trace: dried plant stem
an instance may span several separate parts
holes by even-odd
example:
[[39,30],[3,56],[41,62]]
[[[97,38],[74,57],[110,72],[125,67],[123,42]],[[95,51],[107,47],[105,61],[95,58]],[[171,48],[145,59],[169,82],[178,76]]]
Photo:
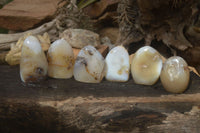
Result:
[[91,4],[94,2],[98,1],[96,0],[81,0],[78,4],[78,8],[81,9],[82,9]]
[[16,43],[20,37],[21,37],[26,34],[30,33],[34,35],[39,34],[43,34],[43,33],[48,31],[49,30],[54,26],[57,19],[56,17],[55,19],[49,22],[44,24],[37,28],[23,32],[19,33],[11,34],[0,34],[0,51],[5,50],[11,49],[10,48],[10,47],[12,43]]

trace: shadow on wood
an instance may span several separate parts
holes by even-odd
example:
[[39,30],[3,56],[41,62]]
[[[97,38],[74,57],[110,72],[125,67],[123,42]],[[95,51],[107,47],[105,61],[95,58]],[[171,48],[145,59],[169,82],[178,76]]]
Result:
[[47,132],[51,133],[55,132],[59,133],[66,132],[110,132],[163,132],[190,132],[194,133],[200,130],[199,121],[200,123],[200,79],[195,74],[191,73],[191,82],[187,91],[183,94],[171,94],[165,91],[161,85],[160,81],[152,86],[135,85],[132,79],[125,83],[121,83],[109,82],[104,80],[99,84],[89,84],[77,82],[73,79],[63,80],[48,78],[43,82],[36,84],[23,84],[20,79],[19,74],[19,67],[13,67],[2,65],[0,68],[0,87],[0,131],[5,133],[10,132],[18,133]]

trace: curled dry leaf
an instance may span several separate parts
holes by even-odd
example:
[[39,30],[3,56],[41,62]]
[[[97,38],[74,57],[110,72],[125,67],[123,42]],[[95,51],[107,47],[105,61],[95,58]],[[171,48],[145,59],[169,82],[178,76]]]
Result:
[[200,33],[200,27],[195,27],[194,25],[193,29],[198,33]]
[[50,38],[47,32],[46,32],[42,35],[37,35],[37,37],[41,44],[41,46],[43,50],[43,51],[47,51],[49,49],[51,42],[50,43]]
[[[11,48],[9,52],[8,53],[5,58],[6,62],[10,65],[16,65],[20,63],[21,53],[22,46],[24,42],[25,39],[33,33],[28,33],[24,35],[25,36],[20,37],[16,44],[12,43],[14,44],[11,44]],[[43,50],[43,51],[47,51],[50,45],[50,39],[48,33],[45,32],[43,35],[38,35],[37,37],[41,44],[41,46]]]
[[10,65],[16,65],[20,63],[21,51],[23,43],[25,39],[26,38],[31,34],[29,33],[27,34],[23,35],[25,36],[20,37],[16,44],[12,43],[11,45],[11,49],[10,50],[6,56],[5,61],[6,59],[6,62]]
[[200,75],[194,67],[189,66],[189,70],[193,72],[198,76],[200,77]]

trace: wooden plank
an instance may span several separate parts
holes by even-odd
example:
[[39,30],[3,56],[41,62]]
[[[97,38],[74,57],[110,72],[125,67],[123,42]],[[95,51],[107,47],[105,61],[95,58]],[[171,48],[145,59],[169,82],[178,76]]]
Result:
[[73,79],[64,79],[66,80],[48,78],[43,82],[36,84],[25,84],[21,82],[19,74],[19,67],[17,66],[13,67],[5,65],[0,65],[0,72],[0,132],[22,132],[60,132],[58,133],[66,132],[107,132],[111,133],[118,132],[156,132],[160,133],[165,132],[181,133],[179,132],[196,133],[200,130],[200,78],[193,73],[191,73],[191,81],[188,89],[182,94],[171,94],[165,91],[159,80],[154,86],[148,86],[136,85],[132,79],[125,83],[121,83],[109,82],[104,80],[98,84],[90,84],[77,82]]
[[19,31],[23,30],[23,31],[34,27],[46,21],[47,21],[51,20],[54,16],[58,7],[59,7],[58,4],[61,0],[13,0],[13,1],[6,5],[1,9],[0,10],[0,27],[12,30],[16,30]]

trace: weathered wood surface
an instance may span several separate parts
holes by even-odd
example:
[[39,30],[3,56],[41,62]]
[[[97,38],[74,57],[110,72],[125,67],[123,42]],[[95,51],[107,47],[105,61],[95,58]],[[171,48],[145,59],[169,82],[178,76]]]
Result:
[[13,0],[13,1],[3,7],[0,11],[0,27],[12,30],[19,31],[24,31],[30,29],[39,25],[52,19],[56,13],[57,9],[60,6],[58,5],[61,0]]
[[47,78],[45,81],[38,84],[23,84],[20,80],[19,71],[19,67],[13,67],[2,65],[0,69],[0,133],[36,133],[43,132],[54,133],[87,132],[96,133],[107,132],[112,133],[117,132],[136,133],[140,132],[161,133],[166,133],[170,132],[177,133],[198,133],[200,130],[200,78],[191,72],[191,82],[187,91],[183,94],[174,95],[166,92],[163,88],[160,82],[159,82],[152,86],[135,85],[131,78],[127,83],[116,83],[103,80],[101,84],[89,84],[77,82],[73,78],[68,80],[62,80]]

